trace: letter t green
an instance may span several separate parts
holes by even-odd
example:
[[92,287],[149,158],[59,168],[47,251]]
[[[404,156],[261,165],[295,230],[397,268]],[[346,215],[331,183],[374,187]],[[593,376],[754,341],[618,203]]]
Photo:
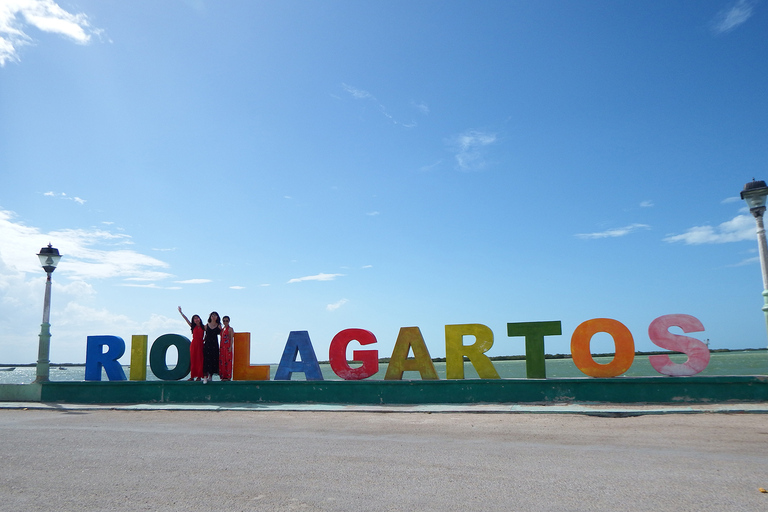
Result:
[[527,378],[546,378],[544,340],[544,336],[551,335],[562,335],[561,321],[546,321],[542,322],[534,322],[508,323],[508,336],[525,336],[526,358],[526,374]]

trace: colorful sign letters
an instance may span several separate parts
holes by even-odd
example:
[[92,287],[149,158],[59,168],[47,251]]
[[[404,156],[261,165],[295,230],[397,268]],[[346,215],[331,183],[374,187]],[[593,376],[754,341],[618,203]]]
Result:
[[[632,365],[635,355],[634,339],[629,329],[616,319],[598,318],[584,321],[575,329],[571,338],[571,353],[574,364],[589,377],[614,377],[625,373]],[[686,354],[689,359],[683,363],[673,363],[667,355],[650,355],[649,360],[654,369],[663,375],[688,376],[701,372],[709,364],[710,354],[706,345],[699,340],[670,332],[669,328],[676,327],[687,333],[704,331],[704,327],[698,319],[689,315],[675,314],[660,317],[651,322],[648,331],[651,341],[661,348]],[[481,324],[445,325],[446,361],[446,379],[464,379],[464,357],[468,359],[481,379],[500,379],[490,358],[484,354],[494,345],[494,334],[490,328]],[[347,347],[352,341],[364,347],[377,344],[375,334],[363,329],[345,329],[336,334],[330,343],[329,356],[330,365],[335,374],[345,380],[363,380],[379,372],[379,352],[373,348],[353,351],[354,368],[346,358]],[[405,371],[419,372],[422,380],[438,380],[438,376],[419,327],[402,327],[399,333],[385,373],[384,380],[401,380]],[[149,355],[150,369],[159,380],[179,380],[188,376],[190,368],[189,339],[177,334],[165,334],[154,340]],[[525,341],[527,378],[546,378],[544,339],[548,336],[562,335],[561,321],[507,323],[508,337],[523,337]],[[304,373],[306,380],[324,380],[308,331],[291,331],[273,380],[290,380],[293,373]],[[85,380],[100,381],[103,367],[109,380],[127,380],[118,359],[125,353],[125,342],[119,336],[88,336]],[[250,365],[250,333],[236,333],[234,343],[233,380],[269,380],[270,365]],[[147,335],[133,335],[132,339],[130,380],[146,380]],[[591,338],[598,333],[608,333],[615,343],[615,357],[608,365],[595,362],[590,350]],[[179,356],[175,368],[168,368],[165,355],[172,346]],[[475,343],[464,345],[465,337],[472,337]]]

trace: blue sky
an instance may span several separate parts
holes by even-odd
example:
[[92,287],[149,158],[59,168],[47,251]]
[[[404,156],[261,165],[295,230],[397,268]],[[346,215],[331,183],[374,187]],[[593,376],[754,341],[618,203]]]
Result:
[[[110,334],[124,337],[188,332],[175,307],[206,317],[211,310],[231,316],[234,330],[252,332],[252,362],[277,363],[290,330],[308,330],[319,359],[327,359],[330,339],[343,328],[366,328],[376,335],[381,357],[390,355],[400,327],[419,326],[433,357],[444,356],[444,325],[481,322],[495,332],[491,356],[523,353],[523,339],[506,337],[506,322],[562,320],[563,335],[546,338],[547,353],[569,353],[571,332],[588,318],[611,317],[628,326],[640,351],[654,349],[646,331],[653,318],[679,312],[700,318],[713,348],[765,347],[767,339],[754,222],[737,195],[748,180],[768,178],[768,3],[752,1],[563,2],[559,1],[272,1],[100,1],[2,0],[0,10],[0,302],[8,322],[0,338],[0,362],[35,361],[45,276],[35,255],[49,241],[65,255],[54,274],[51,357],[54,362],[83,362],[87,335]],[[611,339],[599,334],[592,341],[593,352],[611,351]]]

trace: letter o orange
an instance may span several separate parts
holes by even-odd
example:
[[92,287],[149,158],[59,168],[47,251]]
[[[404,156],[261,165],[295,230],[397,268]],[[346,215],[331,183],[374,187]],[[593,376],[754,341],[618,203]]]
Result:
[[[596,318],[581,323],[573,333],[571,341],[571,350],[573,361],[577,368],[585,374],[592,377],[614,377],[625,373],[631,366],[633,362],[635,349],[632,335],[628,328],[620,322],[612,319],[602,318]],[[590,342],[593,336],[600,332],[604,332],[612,336],[615,346],[615,356],[612,362],[605,364],[599,364],[593,359],[590,349]]]

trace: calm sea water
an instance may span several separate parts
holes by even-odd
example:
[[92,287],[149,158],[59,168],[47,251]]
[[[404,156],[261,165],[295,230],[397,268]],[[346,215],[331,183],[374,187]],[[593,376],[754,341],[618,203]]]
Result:
[[[709,366],[697,376],[735,375],[768,375],[768,349],[758,351],[737,351],[712,353]],[[586,377],[574,364],[572,359],[546,359],[547,377],[556,378]],[[17,367],[12,371],[0,371],[0,384],[23,384],[32,382],[35,378],[35,367]],[[502,378],[526,378],[525,360],[518,361],[493,361],[494,366]],[[84,381],[84,366],[74,367],[50,367],[50,381]],[[636,356],[632,367],[623,375],[628,377],[651,376],[660,376],[649,363],[647,356]],[[341,380],[332,370],[328,364],[320,364],[325,380]],[[465,363],[465,378],[470,379],[479,377],[470,363]],[[383,380],[387,365],[383,362],[380,366],[380,371],[368,380]],[[445,363],[434,363],[440,379],[445,379]],[[405,372],[403,379],[419,380],[420,376],[418,372]],[[687,360],[685,355],[671,355],[673,361],[678,363]],[[613,359],[609,357],[598,357],[594,359],[599,363],[606,364]],[[148,367],[147,374],[147,381],[158,380]],[[293,373],[292,380],[304,380],[303,373]],[[271,376],[273,379],[277,364],[271,366]],[[108,381],[106,373],[102,371],[102,381]],[[124,370],[127,378],[129,374],[129,367],[125,365]]]

